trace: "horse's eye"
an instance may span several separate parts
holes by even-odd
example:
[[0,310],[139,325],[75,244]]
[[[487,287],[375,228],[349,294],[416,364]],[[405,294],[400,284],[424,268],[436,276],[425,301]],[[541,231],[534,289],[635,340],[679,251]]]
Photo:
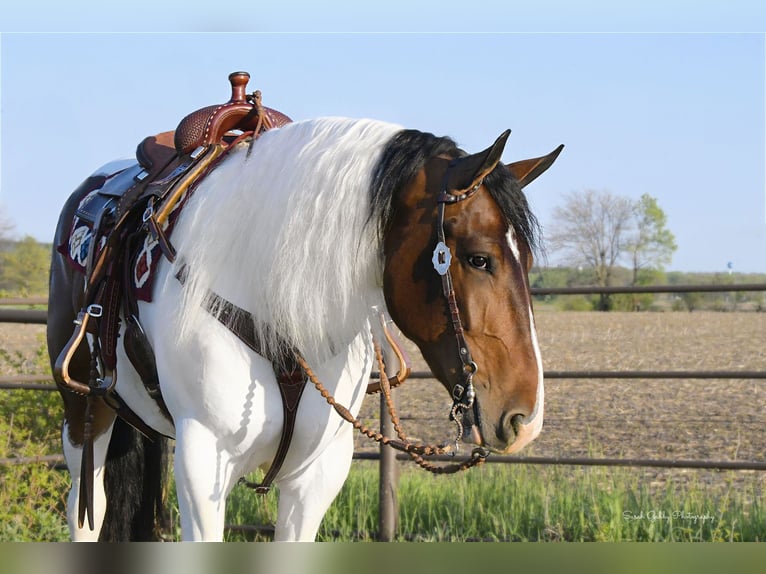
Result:
[[473,255],[468,258],[469,265],[475,268],[490,271],[490,262],[488,257],[481,255]]

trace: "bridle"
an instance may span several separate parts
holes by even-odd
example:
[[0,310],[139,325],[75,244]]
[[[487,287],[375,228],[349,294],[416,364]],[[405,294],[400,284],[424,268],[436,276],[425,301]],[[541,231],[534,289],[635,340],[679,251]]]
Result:
[[446,243],[444,224],[446,205],[459,203],[472,197],[479,189],[484,180],[480,180],[467,190],[460,194],[452,194],[448,192],[447,184],[450,169],[454,166],[455,159],[448,164],[443,181],[442,188],[437,198],[437,243],[433,252],[432,261],[434,268],[441,278],[443,293],[447,301],[452,326],[456,339],[458,354],[461,365],[460,380],[456,382],[452,390],[453,404],[450,415],[451,420],[455,421],[459,428],[459,435],[462,435],[462,425],[460,418],[462,412],[473,407],[475,399],[475,390],[473,384],[473,378],[478,368],[472,357],[464,332],[463,324],[461,320],[450,268],[452,257],[451,252]]
[[[463,433],[462,414],[474,406],[475,392],[472,380],[478,368],[472,358],[465,336],[450,271],[451,253],[446,241],[444,226],[445,208],[447,204],[452,204],[468,199],[476,193],[482,184],[482,179],[462,194],[449,194],[447,185],[450,169],[454,164],[454,160],[448,164],[442,189],[437,198],[437,241],[432,260],[436,271],[441,277],[443,292],[449,307],[452,326],[456,337],[459,358],[462,364],[460,381],[454,385],[452,392],[453,403],[449,418],[456,423],[458,430],[454,443],[454,449],[449,446],[435,446],[413,443],[402,433],[391,398],[390,389],[402,382],[410,369],[403,366],[402,378],[392,385],[385,373],[385,369],[379,347],[375,344],[380,366],[380,389],[383,393],[399,440],[387,437],[366,427],[345,407],[339,404],[318,379],[303,357],[294,349],[289,350],[289,363],[296,366],[287,373],[279,374],[279,369],[275,368],[285,408],[285,421],[277,455],[261,484],[250,483],[243,478],[239,481],[261,493],[268,492],[272,480],[276,477],[289,447],[298,403],[305,384],[304,375],[342,418],[367,437],[410,455],[416,463],[428,471],[439,474],[458,472],[483,463],[489,454],[488,450],[482,447],[474,448],[469,459],[457,464],[437,467],[426,461],[423,456],[457,453]],[[230,312],[234,305],[214,293],[209,293],[207,309],[255,352],[263,354],[262,346],[253,327],[255,319],[246,311],[237,308],[238,314]],[[233,314],[245,319],[244,324],[247,328],[242,328],[242,320],[237,327],[227,319]],[[289,403],[285,400],[286,388],[293,399]],[[183,272],[176,276],[183,283]]]

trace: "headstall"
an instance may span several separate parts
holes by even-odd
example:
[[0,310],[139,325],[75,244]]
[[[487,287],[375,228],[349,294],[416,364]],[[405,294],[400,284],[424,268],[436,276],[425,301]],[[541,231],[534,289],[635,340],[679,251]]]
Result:
[[445,173],[442,190],[437,197],[438,210],[437,215],[437,243],[433,252],[432,261],[434,268],[441,278],[443,292],[448,304],[452,326],[455,334],[461,367],[460,380],[455,383],[452,392],[453,404],[450,418],[458,424],[460,434],[462,434],[462,426],[459,415],[464,411],[472,407],[475,399],[475,390],[473,384],[473,377],[477,371],[477,366],[473,359],[465,336],[450,270],[452,255],[446,241],[444,226],[445,210],[447,204],[454,204],[471,198],[479,189],[483,180],[479,180],[476,184],[463,193],[455,195],[449,193],[447,189],[449,170],[454,165],[451,161]]

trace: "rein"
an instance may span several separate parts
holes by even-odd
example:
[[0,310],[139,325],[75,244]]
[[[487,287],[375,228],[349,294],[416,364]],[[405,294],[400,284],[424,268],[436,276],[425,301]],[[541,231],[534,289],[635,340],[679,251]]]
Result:
[[[474,406],[475,396],[473,377],[478,368],[472,357],[464,332],[451,273],[449,269],[453,257],[447,244],[444,226],[446,204],[453,204],[469,199],[480,189],[482,179],[462,194],[453,195],[447,192],[447,185],[450,163],[444,177],[442,190],[437,197],[437,243],[433,252],[432,261],[434,268],[441,278],[442,290],[448,305],[452,327],[455,334],[459,359],[462,365],[460,382],[455,384],[452,391],[453,404],[450,411],[450,420],[457,425],[457,433],[453,444],[435,446],[411,442],[403,432],[391,395],[391,389],[402,382],[409,372],[409,368],[404,368],[404,377],[399,373],[391,381],[387,376],[380,346],[373,336],[376,357],[379,365],[380,383],[368,385],[368,395],[380,391],[384,396],[389,414],[398,438],[394,439],[367,427],[344,406],[339,404],[319,380],[304,358],[295,350],[294,357],[296,363],[320,394],[342,419],[348,422],[363,435],[374,441],[410,455],[414,462],[424,469],[435,474],[452,474],[482,464],[489,455],[489,451],[482,447],[473,448],[470,458],[462,462],[443,466],[435,466],[423,457],[457,453],[463,433],[462,417],[464,412]],[[257,484],[243,479],[239,482],[261,493],[268,492],[270,479]],[[403,365],[401,354],[396,343],[389,334],[384,322],[384,333]],[[278,466],[275,461],[268,473],[269,479],[274,478]],[[235,328],[228,327],[241,338]]]
[[[443,293],[448,304],[451,322],[456,339],[459,359],[462,365],[460,382],[455,384],[452,391],[453,404],[450,410],[450,420],[457,425],[457,433],[453,443],[439,446],[411,442],[403,432],[391,396],[391,389],[401,384],[409,373],[409,369],[396,342],[383,321],[383,332],[399,358],[401,369],[393,379],[388,379],[380,346],[373,336],[374,347],[379,367],[380,383],[368,385],[367,394],[382,392],[398,438],[388,437],[366,426],[332,396],[297,350],[286,348],[284,353],[274,365],[283,401],[285,419],[277,455],[263,480],[259,483],[250,482],[242,478],[240,484],[253,488],[260,494],[267,493],[283,462],[291,441],[298,405],[305,383],[304,375],[339,416],[368,438],[399,451],[407,453],[422,468],[436,474],[452,474],[482,464],[490,453],[483,446],[472,449],[470,458],[458,463],[442,466],[431,465],[424,457],[447,454],[456,455],[463,433],[462,417],[464,412],[474,406],[475,394],[473,379],[477,366],[471,355],[460,316],[450,268],[452,256],[446,241],[444,226],[446,205],[466,200],[473,196],[483,184],[481,180],[462,194],[455,195],[448,193],[447,186],[450,164],[444,178],[442,190],[437,197],[437,241],[432,258],[433,267],[441,277]],[[255,317],[214,293],[209,293],[204,307],[247,346],[260,353],[262,347],[255,332]],[[183,285],[187,271],[185,264],[175,276]],[[283,361],[291,367],[286,369],[278,367]]]
[[380,370],[380,387],[385,398],[390,417],[397,433],[398,440],[386,436],[367,427],[344,406],[336,402],[333,396],[327,391],[306,362],[301,356],[297,356],[297,361],[320,394],[344,420],[348,422],[363,435],[379,443],[408,454],[420,467],[435,474],[452,474],[482,464],[490,453],[482,447],[473,448],[470,458],[462,462],[444,466],[436,466],[428,462],[424,457],[445,454],[455,455],[462,432],[458,434],[454,442],[455,448],[450,445],[436,446],[411,442],[402,431],[399,419],[392,401],[390,381],[386,375],[384,362],[379,344],[375,341],[375,351]]

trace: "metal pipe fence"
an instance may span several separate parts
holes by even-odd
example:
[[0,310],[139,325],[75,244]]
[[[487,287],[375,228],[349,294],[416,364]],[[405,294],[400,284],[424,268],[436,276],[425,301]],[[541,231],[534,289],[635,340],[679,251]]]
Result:
[[[493,456],[486,460],[491,463],[590,466],[644,467],[731,470],[766,470],[766,461],[729,461],[626,458]],[[702,380],[714,379],[766,380],[766,372],[757,370],[679,371],[618,371],[584,370],[580,371],[549,371],[545,373],[545,379],[587,379],[592,380],[615,379],[633,380],[650,379]],[[354,460],[379,460],[380,537],[385,540],[392,540],[396,534],[398,461],[409,460],[408,456],[397,453],[382,444],[379,453],[354,452]],[[711,292],[746,292],[766,291],[766,283],[723,285],[684,285],[546,288],[532,288],[532,295],[574,295]],[[42,324],[46,323],[46,311],[37,309],[7,309],[2,306],[37,306],[46,304],[46,299],[0,299],[0,322]],[[53,384],[42,382],[51,380],[49,375],[17,375],[0,378],[0,389],[46,391],[57,390]],[[31,459],[0,459],[0,465],[47,462],[50,466],[61,467],[63,458],[58,454],[48,457],[35,457]],[[381,396],[381,433],[391,437],[393,429],[385,423],[387,408]],[[411,379],[429,379],[434,377],[429,371],[417,371],[410,374]],[[455,457],[433,457],[433,461],[458,462]]]

